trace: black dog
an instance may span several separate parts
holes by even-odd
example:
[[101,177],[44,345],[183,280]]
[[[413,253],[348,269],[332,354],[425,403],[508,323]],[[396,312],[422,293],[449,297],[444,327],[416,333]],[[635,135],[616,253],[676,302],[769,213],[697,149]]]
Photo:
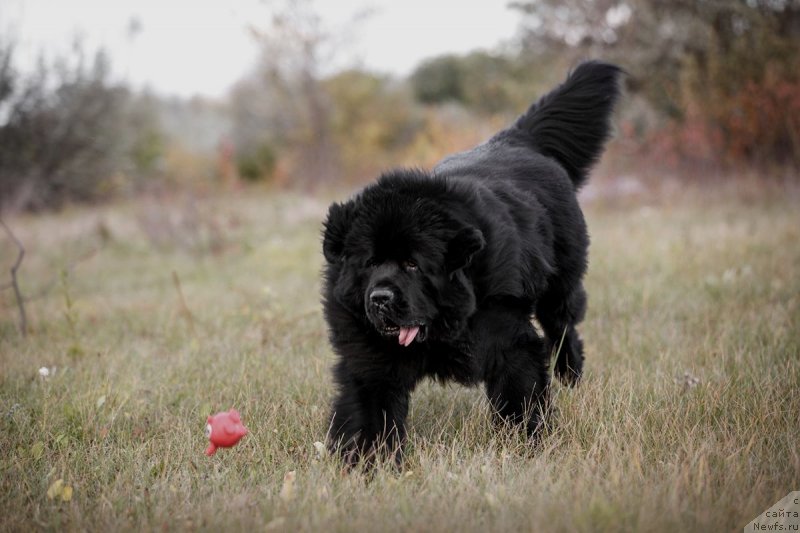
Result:
[[[576,194],[608,138],[610,115],[619,95],[620,68],[601,62],[587,62],[578,66],[564,83],[538,101],[510,127],[473,150],[448,157],[429,172],[402,169],[389,172],[346,203],[331,205],[325,224],[323,249],[325,258],[324,308],[333,347],[338,356],[333,375],[339,389],[331,413],[329,442],[351,465],[363,457],[372,457],[383,444],[399,460],[411,390],[425,376],[471,385],[482,382],[499,419],[523,424],[530,436],[536,432],[547,410],[550,354],[557,352],[555,375],[569,385],[580,379],[583,363],[583,346],[575,327],[583,318],[587,299],[581,282],[587,266],[588,234]],[[535,314],[546,336],[541,338],[530,320]]]

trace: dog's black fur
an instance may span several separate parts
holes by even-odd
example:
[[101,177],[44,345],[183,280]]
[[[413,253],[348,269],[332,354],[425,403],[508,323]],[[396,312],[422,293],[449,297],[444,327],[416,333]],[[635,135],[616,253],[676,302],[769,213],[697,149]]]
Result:
[[[538,101],[510,127],[472,150],[447,157],[430,172],[403,169],[390,171],[346,203],[331,205],[325,225],[323,249],[326,260],[324,283],[324,309],[337,359],[333,375],[339,391],[331,410],[329,444],[351,464],[374,454],[382,444],[399,460],[411,390],[425,376],[471,385],[482,382],[499,419],[523,424],[530,436],[536,432],[547,410],[550,354],[558,351],[554,374],[567,384],[575,384],[582,374],[583,346],[575,327],[583,318],[587,299],[581,282],[587,267],[588,234],[576,195],[609,135],[610,115],[619,96],[620,68],[599,61],[580,64],[564,83]],[[543,328],[542,339],[531,321],[534,314]]]

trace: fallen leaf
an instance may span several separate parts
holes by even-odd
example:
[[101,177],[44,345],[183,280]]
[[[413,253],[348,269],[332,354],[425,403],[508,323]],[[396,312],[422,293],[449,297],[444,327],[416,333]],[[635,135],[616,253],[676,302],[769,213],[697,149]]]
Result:
[[268,531],[282,529],[285,523],[285,517],[276,517],[265,525],[265,529]]
[[61,500],[65,502],[71,501],[73,493],[73,489],[72,486],[68,485],[65,485],[61,493]]
[[96,404],[96,408],[99,409],[104,405],[106,401],[106,396],[104,395],[102,395],[97,399]]
[[493,508],[498,508],[499,504],[497,497],[493,494],[486,491],[485,496],[486,500],[489,506]]
[[296,471],[292,471],[288,471],[284,476],[283,483],[279,496],[285,502],[292,500],[294,496],[294,484],[296,476]]
[[31,450],[31,455],[35,461],[42,457],[44,449],[44,444],[42,441],[38,441],[32,445]]
[[63,479],[56,479],[50,486],[47,491],[47,496],[50,500],[54,499],[62,494],[63,486]]

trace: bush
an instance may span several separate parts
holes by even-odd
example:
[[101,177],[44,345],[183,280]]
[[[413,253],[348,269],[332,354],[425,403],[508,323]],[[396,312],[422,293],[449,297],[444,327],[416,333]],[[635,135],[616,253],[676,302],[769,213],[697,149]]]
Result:
[[254,150],[239,156],[237,163],[239,177],[250,182],[254,182],[266,180],[272,177],[275,171],[277,160],[277,156],[275,151],[270,144],[263,142]]
[[798,117],[800,68],[797,52],[800,42],[800,2],[783,0],[687,1],[636,0],[631,2],[600,2],[585,0],[521,0],[511,5],[529,16],[529,26],[523,41],[523,54],[532,57],[555,53],[573,60],[584,57],[599,57],[618,62],[629,72],[628,87],[631,95],[641,97],[660,118],[651,127],[639,132],[638,142],[667,159],[685,163],[719,167],[781,165],[800,167],[800,125]]
[[330,124],[332,140],[338,154],[338,161],[347,180],[351,182],[365,179],[396,161],[399,152],[411,144],[425,123],[420,109],[415,104],[407,88],[386,78],[359,70],[347,70],[325,80],[324,87],[331,103],[332,113]]
[[[75,49],[75,61],[58,60],[52,64],[41,62],[38,71],[25,79],[12,68],[12,47],[0,45],[0,116],[4,119],[0,124],[0,207],[33,210],[57,207],[69,201],[89,202],[108,197],[122,185],[132,187],[155,167],[161,152],[161,141],[156,118],[148,116],[142,103],[134,99],[128,90],[109,81],[109,62],[102,52],[97,53],[91,61],[87,61],[81,49]],[[134,180],[120,180],[124,175]]]
[[464,88],[463,71],[460,57],[453,55],[445,55],[424,61],[412,74],[410,80],[416,99],[424,104],[438,104],[450,101],[464,102]]

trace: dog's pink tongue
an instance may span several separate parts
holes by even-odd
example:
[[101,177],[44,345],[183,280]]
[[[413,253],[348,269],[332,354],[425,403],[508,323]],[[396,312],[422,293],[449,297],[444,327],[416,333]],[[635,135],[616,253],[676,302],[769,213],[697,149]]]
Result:
[[398,339],[400,344],[406,347],[412,343],[419,331],[419,326],[414,326],[409,328],[401,327]]

